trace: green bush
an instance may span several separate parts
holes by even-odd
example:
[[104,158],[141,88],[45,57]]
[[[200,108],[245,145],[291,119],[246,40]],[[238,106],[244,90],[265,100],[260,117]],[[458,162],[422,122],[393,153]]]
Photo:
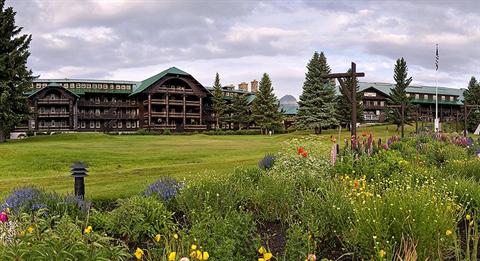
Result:
[[53,216],[46,218],[41,212],[32,219],[32,215],[23,215],[14,221],[19,225],[18,230],[18,234],[14,240],[7,244],[0,244],[0,255],[3,260],[127,260],[130,255],[125,245],[121,242],[93,231],[89,233],[82,233],[85,227],[74,222],[67,216]]
[[255,260],[256,254],[256,249],[258,248],[260,240],[256,234],[256,226],[252,214],[241,211],[231,211],[220,215],[214,211],[206,210],[200,214],[198,219],[194,221],[190,230],[190,237],[195,239],[204,249],[208,250],[212,257],[212,260]]
[[104,213],[100,212],[95,212],[92,216],[92,223],[96,229],[103,229],[109,234],[120,238],[126,242],[139,242],[153,238],[157,234],[167,235],[176,228],[172,218],[173,214],[167,210],[163,203],[152,197],[147,197],[135,196],[128,199],[122,199],[118,201],[118,207],[109,212]]

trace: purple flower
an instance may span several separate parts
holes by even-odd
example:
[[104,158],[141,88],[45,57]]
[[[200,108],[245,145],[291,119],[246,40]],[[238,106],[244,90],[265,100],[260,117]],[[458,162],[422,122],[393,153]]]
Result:
[[155,196],[159,199],[166,202],[167,201],[175,197],[176,195],[180,190],[183,186],[183,184],[179,183],[174,179],[169,177],[164,177],[149,185],[149,186],[144,192],[145,197],[146,196],[150,196],[154,195]]
[[26,187],[15,190],[5,199],[5,203],[2,205],[2,209],[10,208],[14,211],[18,213],[22,209],[31,209],[33,205],[37,202],[41,195],[41,193],[38,189],[30,187]]

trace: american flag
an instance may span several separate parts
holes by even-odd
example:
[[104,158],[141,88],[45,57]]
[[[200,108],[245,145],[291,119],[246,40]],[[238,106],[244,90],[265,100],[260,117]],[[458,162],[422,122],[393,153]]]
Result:
[[438,44],[436,44],[436,54],[435,61],[436,71],[438,71],[439,54],[438,51]]

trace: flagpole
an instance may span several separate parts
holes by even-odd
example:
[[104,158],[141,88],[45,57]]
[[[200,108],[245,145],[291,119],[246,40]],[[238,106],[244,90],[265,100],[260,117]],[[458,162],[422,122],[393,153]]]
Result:
[[438,66],[438,44],[436,44],[436,61],[435,80],[435,97],[436,95],[435,104],[435,120],[434,124],[435,132],[439,132],[440,126],[438,116],[438,82],[437,78]]

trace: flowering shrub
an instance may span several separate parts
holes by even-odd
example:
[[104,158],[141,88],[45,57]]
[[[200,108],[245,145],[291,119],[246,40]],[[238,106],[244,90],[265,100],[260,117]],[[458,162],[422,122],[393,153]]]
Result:
[[164,177],[149,185],[148,187],[144,192],[145,197],[146,196],[156,196],[156,197],[164,202],[166,202],[174,198],[183,186],[183,184],[182,183],[178,183],[175,179],[168,177]]

